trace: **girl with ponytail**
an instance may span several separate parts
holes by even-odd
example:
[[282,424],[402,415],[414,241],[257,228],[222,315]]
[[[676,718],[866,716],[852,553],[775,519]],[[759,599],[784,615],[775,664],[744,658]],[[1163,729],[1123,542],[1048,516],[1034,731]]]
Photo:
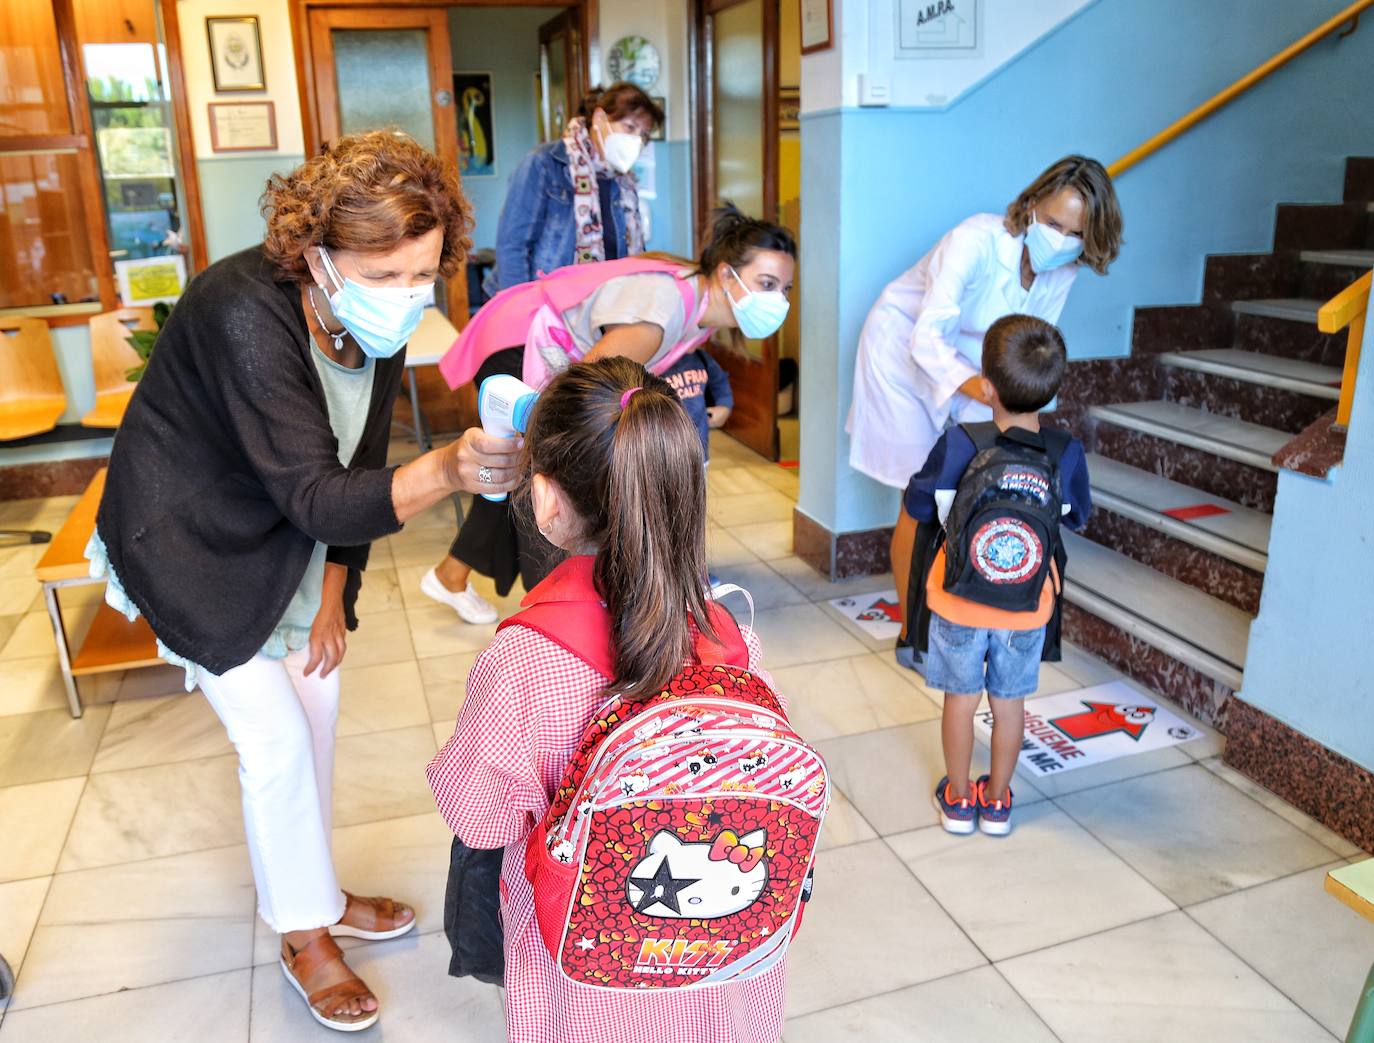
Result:
[[[443,815],[462,843],[473,848],[506,848],[501,884],[508,1036],[515,1043],[602,1039],[624,1041],[777,1041],[782,1027],[785,963],[750,979],[709,988],[638,991],[591,988],[563,976],[539,935],[532,888],[524,869],[524,841],[548,807],[587,725],[611,693],[632,700],[652,697],[691,661],[699,638],[724,647],[725,630],[736,626],[705,594],[705,482],[697,431],[668,384],[628,359],[615,357],[574,365],[552,381],[537,401],[526,435],[527,506],[540,533],[568,556],[521,604],[605,619],[610,636],[610,673],[601,672],[556,637],[515,620],[503,626],[473,665],[456,731],[426,771]],[[736,664],[756,671],[760,648],[750,629],[740,628],[749,662]]]

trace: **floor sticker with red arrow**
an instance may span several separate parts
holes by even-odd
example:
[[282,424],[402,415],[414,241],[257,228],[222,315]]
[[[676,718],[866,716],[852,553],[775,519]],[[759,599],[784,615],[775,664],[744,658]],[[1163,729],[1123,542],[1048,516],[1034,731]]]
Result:
[[[1025,703],[1025,729],[1019,766],[1034,777],[1060,773],[1190,741],[1204,734],[1196,725],[1122,681],[1074,691],[1029,699]],[[992,715],[988,709],[978,713],[974,726],[984,743],[990,740]]]

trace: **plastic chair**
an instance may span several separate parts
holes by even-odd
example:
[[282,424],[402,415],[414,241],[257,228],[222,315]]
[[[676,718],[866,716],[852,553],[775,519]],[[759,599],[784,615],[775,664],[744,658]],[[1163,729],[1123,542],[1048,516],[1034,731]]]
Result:
[[0,441],[20,439],[53,430],[68,405],[53,351],[48,326],[44,320],[33,318],[0,318]]
[[118,428],[136,385],[125,377],[128,371],[140,365],[142,361],[126,339],[131,330],[154,329],[155,325],[150,307],[128,307],[93,316],[89,323],[93,370],[96,393],[96,406],[80,421],[83,426],[95,428]]

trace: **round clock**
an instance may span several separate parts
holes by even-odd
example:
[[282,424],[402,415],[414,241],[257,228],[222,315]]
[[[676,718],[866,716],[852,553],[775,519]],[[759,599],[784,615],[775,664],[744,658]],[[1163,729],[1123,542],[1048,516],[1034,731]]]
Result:
[[631,35],[621,38],[610,49],[606,58],[607,73],[613,81],[627,80],[646,91],[653,88],[660,76],[660,57],[656,48],[644,37]]

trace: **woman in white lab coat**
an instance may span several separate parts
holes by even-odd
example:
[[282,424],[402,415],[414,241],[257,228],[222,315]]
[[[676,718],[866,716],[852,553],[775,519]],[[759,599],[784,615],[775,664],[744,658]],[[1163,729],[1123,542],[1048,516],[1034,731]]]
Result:
[[902,489],[922,464],[947,424],[991,419],[978,384],[983,334],[994,321],[1008,314],[1023,313],[1056,323],[1080,266],[1104,275],[1119,251],[1123,223],[1110,177],[1099,162],[1071,155],[1049,167],[1011,203],[1005,214],[975,214],[952,229],[913,267],[888,285],[871,310],[861,333],[855,372],[853,401],[845,430],[851,435],[850,465],[886,485]]

